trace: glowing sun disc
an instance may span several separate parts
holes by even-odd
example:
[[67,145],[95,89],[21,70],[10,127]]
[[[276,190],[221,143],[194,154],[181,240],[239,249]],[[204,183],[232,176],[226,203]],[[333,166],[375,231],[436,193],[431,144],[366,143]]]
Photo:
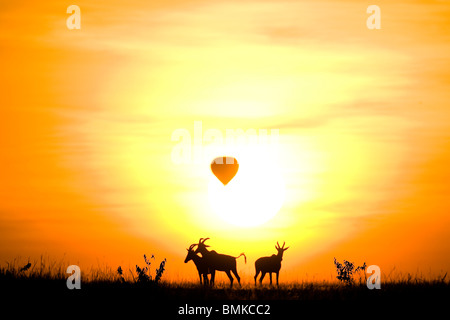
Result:
[[263,162],[247,162],[243,159],[239,171],[233,179],[225,186],[218,180],[214,177],[211,178],[208,186],[209,202],[214,212],[223,220],[233,225],[244,227],[248,227],[257,226],[266,223],[276,215],[282,206],[284,200],[285,190],[281,175],[275,167]]

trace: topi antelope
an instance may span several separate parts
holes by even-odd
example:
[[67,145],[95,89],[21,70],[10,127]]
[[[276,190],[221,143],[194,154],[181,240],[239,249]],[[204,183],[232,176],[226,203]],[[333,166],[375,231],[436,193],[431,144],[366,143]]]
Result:
[[237,272],[236,267],[236,259],[240,257],[240,256],[244,256],[245,262],[246,264],[246,257],[244,253],[242,253],[236,257],[231,256],[217,253],[216,251],[208,251],[206,248],[210,246],[203,243],[210,238],[200,238],[197,249],[196,249],[195,253],[201,253],[203,258],[208,266],[211,276],[210,284],[214,286],[215,271],[224,271],[227,275],[230,280],[230,288],[233,284],[233,278],[231,272],[234,274],[239,284],[240,284],[240,278]]
[[266,273],[269,273],[270,281],[271,286],[272,284],[272,273],[276,273],[276,281],[278,287],[279,272],[281,267],[281,263],[284,251],[285,251],[290,247],[284,248],[285,242],[284,242],[282,247],[280,247],[278,241],[275,247],[278,252],[277,256],[275,254],[269,257],[262,257],[255,261],[255,265],[256,273],[254,278],[256,286],[256,279],[261,271],[262,274],[259,280],[260,284],[262,284],[263,279]]
[[204,259],[196,254],[193,249],[197,244],[193,244],[187,249],[186,249],[188,252],[184,262],[185,263],[189,262],[191,260],[193,261],[197,269],[199,276],[200,280],[200,284],[202,284],[202,276],[203,278],[203,284],[207,286],[209,282],[208,278],[208,274],[210,274],[208,267]]

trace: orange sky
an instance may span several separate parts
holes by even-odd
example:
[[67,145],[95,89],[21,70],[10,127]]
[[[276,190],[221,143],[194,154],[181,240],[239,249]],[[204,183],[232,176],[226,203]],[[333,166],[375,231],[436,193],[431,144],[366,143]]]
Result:
[[[246,251],[250,263],[238,267],[249,275],[253,272],[253,261],[260,256],[273,254],[276,241],[285,241],[290,247],[283,262],[283,270],[294,279],[313,274],[330,275],[333,257],[379,265],[386,274],[393,268],[406,272],[442,273],[450,266],[450,199],[445,185],[450,178],[450,105],[450,4],[444,1],[372,2],[350,1],[152,1],[79,1],[75,3],[19,1],[0,3],[1,113],[0,140],[0,261],[47,255],[86,265],[104,263],[111,266],[140,263],[142,253],[154,253],[169,260],[167,270],[173,279],[191,277],[194,266],[182,264],[187,246],[201,237],[211,237],[210,243],[216,250],[235,255]],[[212,211],[208,198],[208,186],[212,179],[208,143],[201,163],[174,164],[170,156],[177,143],[170,138],[176,129],[186,129],[194,137],[194,121],[201,121],[203,132],[213,128],[225,135],[227,129],[279,129],[279,140],[275,162],[261,164],[261,186],[270,172],[279,172],[285,184],[284,203],[275,218],[257,227],[237,227],[222,220]],[[381,30],[366,29],[366,7],[372,3],[381,7]],[[66,29],[66,7],[76,3],[81,9],[81,30]]]

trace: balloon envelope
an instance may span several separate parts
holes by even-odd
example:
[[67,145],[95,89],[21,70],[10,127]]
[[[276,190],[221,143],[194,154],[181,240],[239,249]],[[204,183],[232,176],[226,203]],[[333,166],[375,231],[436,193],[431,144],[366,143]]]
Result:
[[225,185],[231,181],[238,171],[239,165],[236,159],[232,157],[218,157],[213,160],[211,164],[211,169],[214,175]]

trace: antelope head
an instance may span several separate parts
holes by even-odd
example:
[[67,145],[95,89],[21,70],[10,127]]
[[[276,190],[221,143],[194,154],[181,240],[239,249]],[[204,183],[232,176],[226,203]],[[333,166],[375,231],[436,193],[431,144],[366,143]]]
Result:
[[284,251],[286,251],[289,247],[284,248],[285,244],[285,241],[281,247],[277,241],[277,246],[276,244],[275,248],[278,252],[278,256],[281,257],[283,256]]
[[211,239],[209,238],[200,238],[199,243],[196,245],[198,246],[195,252],[195,253],[199,253],[199,251],[203,255],[207,250],[206,248],[210,246],[204,244],[206,240]]
[[186,249],[188,252],[184,262],[186,263],[191,260],[196,253],[195,253],[193,249],[193,248],[198,245],[197,244],[193,244],[188,248]]

